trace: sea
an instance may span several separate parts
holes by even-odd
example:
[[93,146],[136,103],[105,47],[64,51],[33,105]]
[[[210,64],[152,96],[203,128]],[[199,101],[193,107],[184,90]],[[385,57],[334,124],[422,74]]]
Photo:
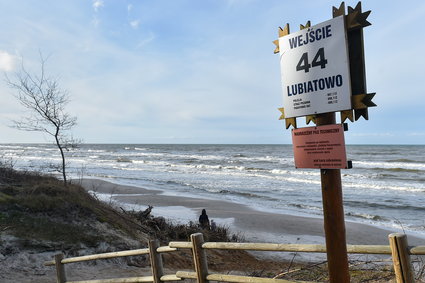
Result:
[[[66,152],[69,178],[80,179],[100,179],[119,184],[136,186],[151,189],[162,190],[163,194],[225,200],[246,205],[255,209],[275,213],[322,218],[322,201],[320,175],[320,169],[295,169],[292,145],[256,145],[136,144],[81,144],[79,147]],[[341,170],[343,190],[345,219],[349,221],[369,224],[390,229],[395,228],[413,232],[425,237],[425,145],[347,145],[347,158],[353,162],[353,168]],[[37,171],[58,175],[57,166],[61,159],[57,148],[52,144],[0,144],[0,161],[20,170]]]

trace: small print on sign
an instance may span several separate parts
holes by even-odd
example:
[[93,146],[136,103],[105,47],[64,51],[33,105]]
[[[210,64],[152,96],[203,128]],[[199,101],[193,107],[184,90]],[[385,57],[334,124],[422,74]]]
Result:
[[331,169],[347,169],[347,162],[344,135],[344,128],[342,124],[338,124],[336,125],[331,125],[293,129],[292,134],[293,145],[295,165],[296,168],[308,168]]
[[344,23],[344,17],[340,16],[319,24],[279,38],[280,59],[285,115],[288,118],[351,109],[351,91],[346,34]]

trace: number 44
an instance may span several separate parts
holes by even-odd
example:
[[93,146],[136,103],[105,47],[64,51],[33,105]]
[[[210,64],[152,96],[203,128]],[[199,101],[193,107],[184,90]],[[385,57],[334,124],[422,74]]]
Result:
[[304,70],[305,73],[309,72],[309,69],[313,67],[320,66],[322,69],[325,68],[328,61],[325,59],[324,48],[320,48],[317,52],[311,64],[309,64],[308,56],[308,52],[303,53],[296,67],[296,70],[299,71]]

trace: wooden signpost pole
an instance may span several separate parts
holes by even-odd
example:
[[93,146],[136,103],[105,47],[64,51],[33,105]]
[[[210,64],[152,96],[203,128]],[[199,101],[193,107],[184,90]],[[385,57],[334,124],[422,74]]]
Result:
[[[324,226],[325,234],[329,276],[330,283],[349,283],[350,279],[348,261],[346,242],[346,235],[344,215],[342,185],[340,169],[321,169],[321,182],[324,222]],[[336,124],[336,116],[333,111],[332,113],[326,113],[316,116],[316,126]],[[333,17],[341,16],[345,14],[345,6],[342,2],[340,9],[333,9]]]
[[[292,135],[296,168],[320,168],[323,206],[324,224],[329,275],[329,282],[334,283],[346,283],[350,282],[346,241],[341,176],[340,169],[346,169],[351,168],[351,163],[346,161],[345,142],[343,135],[336,124],[336,112],[341,111],[341,124],[347,119],[353,122],[361,117],[368,119],[368,107],[376,106],[372,101],[375,93],[367,93],[364,59],[363,34],[363,28],[371,24],[366,20],[371,11],[363,12],[360,1],[355,8],[349,7],[346,15],[344,1],[339,8],[333,7],[333,19],[313,26],[308,21],[306,25],[300,25],[300,31],[290,34],[288,24],[283,28],[279,28],[279,39],[272,42],[277,46],[273,53],[280,53],[283,92],[284,96],[284,107],[279,109],[282,114],[280,119],[285,119],[287,129],[293,125]],[[297,129],[296,117],[306,116],[306,124],[312,121],[316,123],[316,127],[310,127]]]
[[[329,277],[331,283],[341,283],[350,282],[347,253],[345,227],[343,206],[342,187],[340,169],[321,169],[321,180],[323,207],[324,226],[326,241],[326,247],[328,263]],[[324,113],[326,114],[317,115],[316,120],[317,126],[335,124],[335,113]]]

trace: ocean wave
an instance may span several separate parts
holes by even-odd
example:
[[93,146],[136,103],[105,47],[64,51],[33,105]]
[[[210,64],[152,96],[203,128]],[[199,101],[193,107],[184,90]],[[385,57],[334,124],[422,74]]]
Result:
[[370,168],[373,170],[381,170],[397,172],[402,172],[419,173],[423,171],[424,170],[415,169],[399,168]]
[[374,152],[372,151],[364,152],[350,151],[350,154],[348,155],[356,156],[360,156],[364,155],[371,156],[381,156],[382,154],[382,152]]
[[[123,167],[114,167],[114,169],[118,169],[124,171],[147,171],[142,168]],[[124,165],[128,163],[126,163],[121,164]]]
[[237,157],[235,158],[242,157],[248,157],[246,155],[242,154],[236,154],[231,157]]
[[25,146],[24,148],[27,150],[40,150],[40,148],[39,147],[31,146]]
[[85,164],[91,162],[84,158],[68,158],[67,161],[68,162],[71,164],[76,163]]
[[353,167],[358,168],[365,168],[379,170],[387,170],[392,169],[399,170],[397,169],[404,170],[425,170],[425,164],[423,163],[414,163],[392,162],[381,162],[361,161],[353,161]]
[[26,153],[25,150],[21,149],[23,150],[16,149],[18,150],[2,150],[1,154],[2,156],[6,156],[10,157],[19,158]]
[[305,184],[312,185],[310,184],[319,185],[319,187],[321,183],[320,179],[310,179],[306,178],[309,176],[303,176],[300,178],[295,177],[297,176],[290,176],[293,174],[288,174],[289,176],[280,175],[276,176],[277,175],[257,174],[252,174],[251,177],[255,177],[263,179],[270,179],[276,181],[282,182],[285,191],[289,189],[291,186],[291,184],[287,184],[284,182],[288,182],[298,184]]
[[182,181],[176,180],[170,180],[163,182],[168,185],[175,185],[182,186],[188,188],[190,188],[196,191],[201,190],[202,190],[202,188],[194,184]]
[[17,149],[21,149],[25,148],[24,146],[14,145],[0,145],[0,148],[6,148]]
[[[205,174],[226,176],[243,177],[253,177],[271,179],[290,182],[294,183],[315,184],[320,184],[320,179],[314,180],[307,178],[316,177],[319,173],[311,171],[300,172],[294,171],[283,171],[278,175],[272,175],[269,173],[276,173],[276,169],[270,170],[271,169],[253,167],[235,166],[209,165],[205,164],[170,164],[167,166],[178,170],[182,169],[181,173],[185,173],[195,172],[198,174]],[[189,172],[183,169],[189,169]],[[295,177],[300,175],[300,178]],[[131,169],[124,169],[127,170],[133,170]]]
[[113,175],[97,173],[96,174],[90,173],[86,173],[87,176],[92,178],[99,179],[115,179],[120,178],[120,177]]
[[369,189],[380,190],[402,191],[413,192],[425,192],[425,187],[423,187],[423,184],[410,184],[410,186],[405,185],[403,186],[397,186],[386,184],[387,183],[382,184],[364,183],[360,183],[348,182],[343,180],[343,185],[344,187],[357,188],[366,189],[371,190]]
[[[179,159],[183,160],[186,159],[190,159],[202,161],[203,160],[215,161],[219,161],[223,163],[234,161],[245,162],[255,162],[277,163],[280,161],[286,161],[286,159],[284,158],[268,156],[258,156],[256,157],[243,154],[235,154],[230,157],[223,155],[213,155],[209,154],[205,155],[193,154],[167,154],[167,158]],[[287,160],[293,160],[292,158]]]
[[270,169],[263,168],[251,167],[246,167],[242,166],[243,169],[244,167],[244,170],[251,172],[270,172]]
[[381,173],[380,174],[376,174],[376,177],[379,178],[399,178],[399,176],[395,174]]
[[271,200],[276,201],[276,199],[268,196],[257,194],[259,193],[250,192],[234,191],[226,189],[217,190],[214,188],[204,188],[204,190],[208,192],[222,194],[226,194],[243,197],[243,198],[247,198],[251,199],[253,198],[265,200]]
[[347,216],[357,218],[368,220],[376,221],[380,222],[381,221],[390,221],[386,217],[378,215],[374,215],[363,213],[357,213],[349,212],[345,214]]
[[251,167],[239,166],[230,166],[218,165],[198,164],[194,164],[188,163],[190,164],[170,164],[170,167],[186,169],[199,169],[212,170],[216,170],[220,171],[225,170],[234,171],[232,170],[240,171],[257,172],[264,171],[268,171],[268,169],[262,168]]
[[256,199],[264,201],[277,201],[277,199],[269,196],[264,195],[259,192],[251,192],[247,191],[247,192],[237,190],[225,189],[221,189],[213,186],[197,185],[190,183],[179,181],[174,180],[165,182],[170,185],[170,184],[175,185],[180,185],[185,187],[190,188],[198,192],[210,193],[214,194],[222,195],[226,195],[236,197],[240,197],[240,202],[243,199]]
[[61,161],[61,158],[58,156],[56,157],[50,156],[51,157],[47,156],[48,157],[43,156],[27,156],[19,158],[24,161],[41,161],[48,162],[46,161],[56,162]]
[[154,158],[161,157],[165,156],[167,154],[162,153],[144,152],[126,152],[124,153],[120,152],[116,152],[114,153],[110,153],[107,155],[118,157],[123,156],[140,157],[145,157],[149,158],[150,157]]
[[273,169],[271,171],[272,174],[286,175],[289,174],[290,171],[289,170]]
[[[124,145],[84,145],[77,150],[68,153],[69,173],[77,175],[82,163],[85,167],[84,176],[88,178],[99,178],[115,182],[130,183],[137,186],[159,188],[170,194],[183,194],[229,200],[259,207],[316,215],[320,214],[321,191],[320,170],[312,169],[298,170],[294,169],[292,147],[288,146],[281,147],[271,146],[260,147],[252,146],[236,146],[148,145]],[[378,218],[394,219],[395,214],[407,226],[423,224],[424,211],[421,207],[425,196],[425,164],[417,161],[425,158],[425,147],[418,153],[403,146],[398,147],[394,154],[389,152],[386,146],[362,147],[353,151],[354,169],[341,171],[346,205],[349,219],[360,222],[377,223],[384,226],[392,224],[392,220],[386,221]],[[0,145],[0,155],[16,160],[16,168],[37,170],[45,164],[60,162],[60,157],[53,145],[31,145],[31,150],[27,145]],[[366,153],[371,157],[358,156],[357,151],[376,151],[376,154]],[[133,162],[118,162],[119,157],[128,159]],[[357,203],[349,203],[350,199],[360,201]],[[309,198],[304,201],[306,194]]]
[[184,159],[203,160],[225,160],[226,157],[225,157],[221,155],[208,155],[190,154],[173,154],[169,153],[168,155],[167,153],[167,157],[171,159],[184,160]]
[[305,210],[314,211],[322,211],[324,210],[320,207],[308,205],[302,204],[289,204],[289,206]]
[[131,159],[124,157],[118,157],[116,161],[122,163],[132,163],[133,161]]
[[56,151],[59,149],[57,148],[44,148],[41,150],[36,150],[34,149],[36,148],[32,149],[35,150],[35,151],[41,153],[47,151]]
[[364,201],[345,200],[344,203],[349,206],[353,207],[362,208],[369,208],[378,209],[389,210],[404,211],[408,210],[413,211],[425,211],[425,207],[421,206],[416,206],[408,204],[403,204],[397,203],[393,200],[389,200],[389,204],[380,203]]
[[[166,161],[154,160],[150,160],[144,159],[142,160],[131,160],[133,161],[131,162],[137,166],[136,164],[142,165],[144,169],[149,168],[152,170],[158,171],[165,170],[169,170],[164,168],[172,167],[173,165]],[[142,168],[138,168],[138,169],[142,169]]]
[[401,177],[400,175],[392,174],[380,173],[382,174],[377,174],[372,178],[381,179],[382,179],[386,181],[389,179],[395,180],[398,181],[410,182],[413,180],[418,183],[424,183],[425,185],[425,178],[416,178],[418,177],[413,178],[408,176],[406,177]]
[[273,174],[282,175],[286,175],[291,174],[289,175],[306,176],[316,176],[320,177],[320,171],[316,170],[315,171],[311,170],[297,170],[289,169],[285,170],[281,169],[272,169],[270,172]]
[[177,168],[181,167],[179,168],[199,169],[210,169],[219,170],[223,169],[223,166],[221,165],[216,165],[198,164],[193,165],[181,164],[170,164],[171,167]]
[[88,149],[87,152],[94,153],[103,153],[108,152],[106,150],[102,150],[92,149]]
[[[137,157],[143,157],[146,159],[153,159],[155,158],[166,159],[176,164],[180,163],[191,164],[206,162],[217,163],[218,165],[231,164],[260,163],[279,164],[287,165],[293,163],[293,158],[278,158],[269,156],[263,157],[262,156],[256,157],[250,157],[245,154],[235,154],[231,157],[223,155],[201,154],[195,154],[191,153],[187,154],[171,153],[167,153],[151,152],[144,148],[141,153],[141,148],[135,148],[139,151],[126,150],[126,152],[108,152],[108,154],[103,156],[104,158],[115,157],[119,157],[123,155],[127,157],[133,157],[137,160]],[[255,167],[254,165],[249,167]]]
[[389,160],[385,162],[394,163],[417,163],[424,164],[425,162],[425,161],[421,161],[409,159],[402,158],[400,159]]
[[[220,170],[212,170],[196,171],[196,174],[203,174],[224,176],[243,177],[250,177],[264,179],[270,179],[284,182],[288,182],[300,184],[312,184],[319,185],[321,184],[320,179],[315,180],[306,178],[309,175],[303,175],[299,178],[292,176],[292,172],[288,175],[290,176],[278,175],[279,176],[267,174],[267,171],[263,171],[259,170],[258,171],[250,170],[241,170],[241,168],[234,170],[226,170],[226,168],[222,166],[217,166],[221,168],[213,168],[216,169],[222,169]],[[204,166],[211,167],[207,165],[202,165]]]

